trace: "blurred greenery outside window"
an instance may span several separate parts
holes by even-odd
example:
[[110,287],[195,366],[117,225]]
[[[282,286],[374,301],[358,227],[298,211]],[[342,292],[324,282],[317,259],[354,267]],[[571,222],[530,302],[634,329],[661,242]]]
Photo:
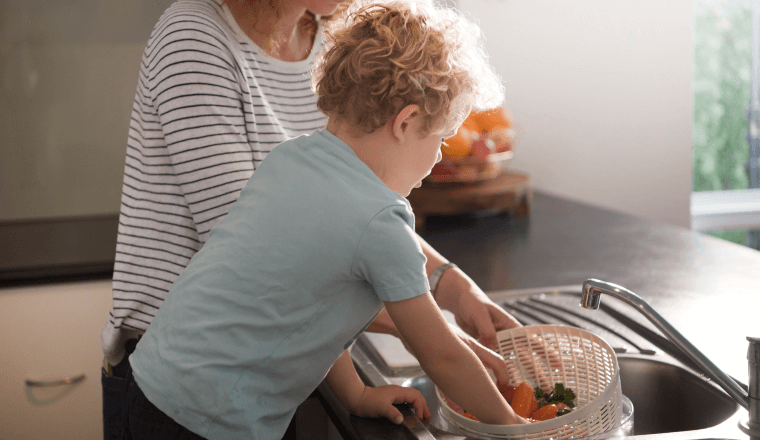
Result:
[[[693,155],[693,192],[744,190],[750,187],[747,167],[750,149],[746,136],[749,124],[747,111],[749,107],[752,46],[752,0],[694,0],[695,24],[694,54],[695,58],[693,85],[694,100]],[[711,230],[704,233],[743,245],[747,244],[748,234],[746,230]]]

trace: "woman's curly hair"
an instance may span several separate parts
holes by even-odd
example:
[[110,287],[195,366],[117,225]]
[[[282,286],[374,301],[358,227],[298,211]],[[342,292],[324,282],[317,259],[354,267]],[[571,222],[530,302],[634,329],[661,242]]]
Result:
[[424,134],[452,134],[473,109],[483,110],[497,107],[503,103],[504,92],[500,79],[493,69],[481,44],[482,34],[477,26],[462,17],[452,9],[434,6],[422,0],[392,0],[388,1],[354,0],[343,14],[328,21],[325,30],[325,47],[316,60],[313,69],[313,84],[318,96],[317,106],[327,115],[341,118],[369,133],[377,130],[409,104],[417,104],[425,114]]

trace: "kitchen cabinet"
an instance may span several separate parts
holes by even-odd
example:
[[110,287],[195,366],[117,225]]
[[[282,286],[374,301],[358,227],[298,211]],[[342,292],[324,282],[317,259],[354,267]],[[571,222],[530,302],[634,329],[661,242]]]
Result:
[[[110,279],[8,288],[0,289],[0,391],[0,440],[96,440],[103,438],[100,370],[103,359],[100,334],[111,305]],[[26,380],[52,380],[86,374],[82,383],[44,388],[32,388],[25,385]]]

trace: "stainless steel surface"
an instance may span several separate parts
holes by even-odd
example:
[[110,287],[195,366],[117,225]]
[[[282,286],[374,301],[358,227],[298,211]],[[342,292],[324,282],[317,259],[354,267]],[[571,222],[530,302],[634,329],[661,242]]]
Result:
[[[634,414],[633,436],[647,435],[646,440],[727,439],[743,440],[748,438],[739,428],[739,421],[747,414],[715,382],[707,379],[693,366],[673,356],[658,344],[668,341],[661,336],[654,342],[633,331],[605,310],[593,311],[578,307],[582,289],[580,284],[566,286],[489,292],[489,296],[525,324],[545,323],[574,325],[596,333],[613,345],[626,346],[627,352],[618,354],[623,392],[633,402]],[[352,348],[352,356],[359,372],[367,383],[373,385],[394,384],[411,386],[423,392],[434,414],[433,419],[424,423],[427,439],[460,440],[473,437],[447,422],[437,410],[437,400],[434,393],[428,397],[427,392],[434,389],[434,385],[422,372],[394,374],[382,365],[382,361],[359,341]],[[520,308],[533,316],[521,314],[515,307]],[[563,313],[565,309],[578,311],[574,314]],[[408,429],[419,429],[415,424]]]
[[81,382],[86,378],[86,374],[82,374],[72,377],[66,377],[61,379],[46,381],[39,381],[27,379],[25,382],[26,386],[31,387],[51,387],[65,385],[72,385]]
[[598,309],[601,302],[601,294],[604,293],[619,299],[630,305],[642,314],[699,366],[707,373],[738,403],[746,409],[749,409],[749,402],[748,393],[710,360],[644,300],[633,292],[621,286],[596,279],[590,279],[582,284],[581,306],[590,309]]
[[749,344],[748,353],[747,353],[749,376],[749,405],[748,418],[742,421],[741,425],[742,430],[754,439],[760,437],[760,338],[747,337]]
[[698,375],[673,363],[642,356],[621,356],[617,358],[620,366],[622,392],[633,402],[635,412],[634,435],[661,434],[710,428],[726,421],[739,410],[737,404],[729,397]]

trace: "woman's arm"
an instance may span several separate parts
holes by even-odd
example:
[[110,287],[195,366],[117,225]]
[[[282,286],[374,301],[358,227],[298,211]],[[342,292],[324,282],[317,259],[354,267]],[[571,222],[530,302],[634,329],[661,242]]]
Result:
[[385,303],[388,313],[425,372],[442,390],[446,395],[462,407],[485,423],[498,424],[527,423],[524,419],[517,416],[501,395],[478,358],[450,328],[437,306],[430,292],[410,299]]
[[[457,267],[451,267],[443,272],[436,288],[432,293],[436,303],[441,307],[455,313],[457,324],[471,335],[477,338],[481,344],[492,349],[496,349],[496,331],[522,326],[519,322],[502,308],[491,301],[472,279]],[[418,240],[427,259],[426,264],[426,273],[429,275],[447,260],[421,237],[417,235]]]

